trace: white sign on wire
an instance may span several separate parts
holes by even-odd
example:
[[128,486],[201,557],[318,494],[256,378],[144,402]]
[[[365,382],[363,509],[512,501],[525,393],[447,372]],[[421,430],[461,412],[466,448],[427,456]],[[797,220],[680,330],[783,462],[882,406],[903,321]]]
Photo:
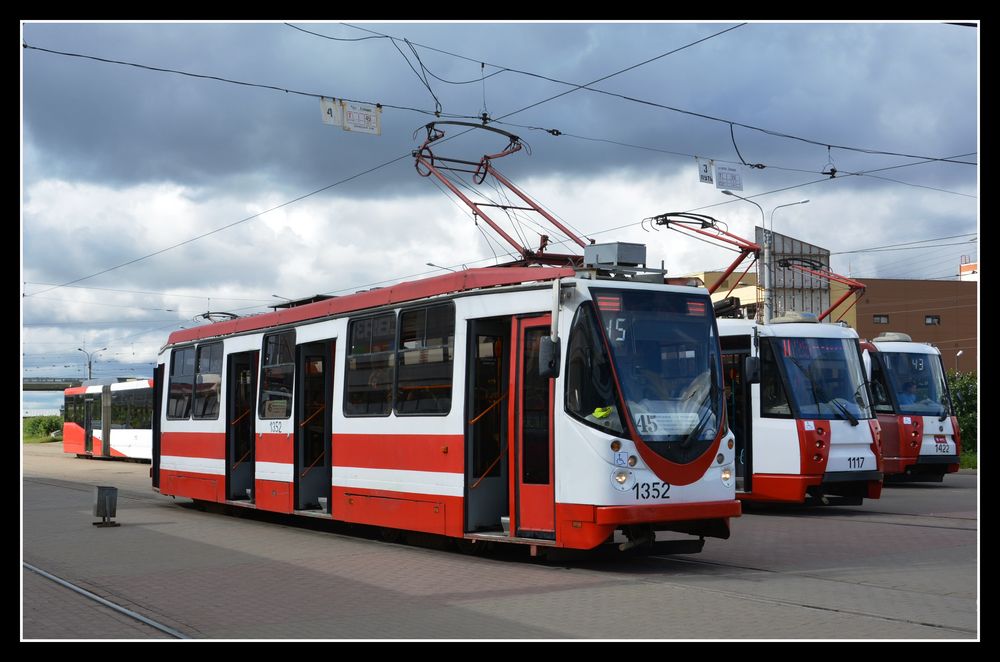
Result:
[[366,133],[376,135],[381,135],[381,107],[376,105],[345,101],[322,97],[321,102],[322,121],[326,124],[340,127],[346,131]]
[[718,189],[743,191],[741,174],[735,167],[724,165],[715,165],[716,186]]
[[343,127],[343,112],[340,100],[322,97],[320,100],[321,104],[322,119],[323,123]]
[[344,123],[343,128],[348,131],[352,131],[380,135],[381,131],[381,107],[369,104],[363,104],[343,101]]
[[707,160],[696,157],[698,167],[699,179],[701,183],[714,184],[713,175],[713,170],[714,160]]

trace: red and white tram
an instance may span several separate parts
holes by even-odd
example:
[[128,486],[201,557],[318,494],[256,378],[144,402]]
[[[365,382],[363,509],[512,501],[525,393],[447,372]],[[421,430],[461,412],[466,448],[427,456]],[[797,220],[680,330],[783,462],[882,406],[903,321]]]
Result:
[[958,471],[961,451],[960,430],[953,409],[940,351],[929,344],[913,342],[909,335],[901,333],[882,333],[871,341],[863,343],[865,364],[871,381],[875,411],[883,431],[884,471],[888,480],[902,481],[941,482],[945,474]]
[[[833,273],[825,266],[810,261],[785,259],[778,264],[850,286],[848,292],[819,316],[792,312],[765,324],[747,319],[719,319],[728,413],[737,441],[737,495],[740,500],[803,503],[808,498],[822,503],[859,504],[866,498],[880,497],[883,477],[879,422],[874,416],[857,333],[844,325],[819,323],[849,297],[863,293],[864,284]],[[762,246],[724,230],[716,219],[700,214],[683,212],[662,214],[650,219],[651,227],[663,226],[697,238],[710,240],[738,253],[734,261],[708,290],[713,293],[746,258],[753,256],[744,276],[759,258]],[[727,298],[717,303],[721,310],[732,306]]]
[[63,451],[83,457],[126,458],[151,461],[152,455],[153,380],[137,380],[133,381],[86,385],[65,389],[64,397]]
[[724,319],[718,320],[726,379],[728,409],[737,444],[737,496],[744,501],[804,502],[808,496],[826,504],[835,496],[838,503],[860,504],[864,498],[880,498],[883,477],[879,422],[873,414],[856,331],[839,325],[818,323],[816,317],[801,314],[775,318],[768,324],[759,324],[752,320]]
[[662,271],[649,281],[624,269],[508,266],[474,269],[176,332],[159,353],[158,409],[153,458],[154,486],[163,494],[263,510],[439,534],[461,539],[589,549],[607,542],[620,529],[633,546],[653,541],[656,531],[671,530],[698,536],[729,537],[728,519],[741,513],[734,492],[734,442],[725,420],[719,340],[711,300],[703,288],[664,285]]

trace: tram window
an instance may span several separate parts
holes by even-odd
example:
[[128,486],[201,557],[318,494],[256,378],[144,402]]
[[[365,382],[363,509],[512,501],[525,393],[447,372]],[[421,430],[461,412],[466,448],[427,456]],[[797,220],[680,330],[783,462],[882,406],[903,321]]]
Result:
[[792,413],[770,341],[762,340],[760,344],[761,368],[761,382],[760,386],[761,402],[761,415],[767,417],[791,417]]
[[347,361],[344,412],[346,416],[387,416],[392,408],[392,391],[395,361],[396,323],[395,311],[373,317],[351,321],[349,327],[350,348]]
[[206,345],[200,345],[197,350],[193,418],[198,419],[217,419],[219,414],[219,406],[221,391],[222,367],[223,347],[222,343],[214,343]]
[[131,391],[111,391],[111,429],[129,429],[129,409],[131,397]]
[[153,398],[152,389],[145,388],[132,391],[132,401],[129,410],[129,421],[128,425],[130,429],[148,429],[152,427]]
[[294,379],[295,331],[289,331],[266,336],[264,340],[264,358],[261,365],[260,419],[283,419],[291,417]]
[[396,415],[427,414],[446,414],[450,411],[452,390],[455,315],[453,303],[447,305],[403,311],[400,315],[400,333],[397,357],[398,373],[396,393]]
[[874,400],[874,407],[876,412],[893,413],[894,409],[889,395],[889,391],[885,377],[878,359],[872,356],[871,365],[871,383],[872,393]]
[[195,347],[189,347],[181,349],[176,349],[172,352],[168,402],[167,407],[167,419],[188,419],[190,415],[195,367]]
[[612,375],[610,362],[602,341],[596,315],[591,305],[582,305],[577,311],[569,337],[567,353],[567,369],[565,407],[570,414],[590,425],[608,433],[622,433],[624,426],[618,408],[619,399]]

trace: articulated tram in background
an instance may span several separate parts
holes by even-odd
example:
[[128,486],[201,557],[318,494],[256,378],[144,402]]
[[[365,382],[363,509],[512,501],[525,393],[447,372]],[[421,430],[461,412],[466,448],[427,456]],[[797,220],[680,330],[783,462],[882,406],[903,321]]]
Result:
[[153,380],[132,381],[87,385],[69,388],[64,391],[63,451],[83,457],[124,458],[150,461],[152,457]]
[[803,502],[809,497],[820,503],[860,504],[864,498],[875,499],[880,497],[883,477],[879,422],[873,413],[857,332],[837,324],[819,324],[815,315],[789,314],[762,325],[746,319],[719,319],[728,409],[737,444],[737,496],[744,501]]
[[901,481],[942,482],[944,474],[958,471],[961,451],[960,430],[953,408],[940,351],[931,345],[913,342],[909,335],[901,333],[883,333],[869,342],[863,343],[865,364],[871,381],[875,410],[883,431],[884,469],[887,479]]
[[[506,266],[463,271],[172,333],[158,358],[152,482],[160,493],[233,506],[445,535],[469,545],[485,541],[530,544],[534,553],[548,546],[589,549],[611,542],[617,530],[621,549],[651,545],[659,530],[690,534],[687,551],[699,550],[705,536],[728,538],[728,519],[737,515],[734,439],[726,420],[719,338],[711,300],[705,288],[665,285],[662,273],[632,274],[627,268]],[[814,423],[850,426],[838,404],[817,410]],[[868,444],[857,443],[848,454],[873,465]],[[829,438],[810,428],[802,438]]]

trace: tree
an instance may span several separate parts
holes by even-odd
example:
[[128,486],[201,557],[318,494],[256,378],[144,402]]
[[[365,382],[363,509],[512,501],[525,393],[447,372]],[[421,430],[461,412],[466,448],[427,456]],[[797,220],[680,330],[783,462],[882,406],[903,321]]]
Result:
[[948,373],[948,381],[956,415],[958,420],[961,434],[961,442],[963,450],[977,451],[978,407],[978,380],[975,371],[962,373],[953,371]]

